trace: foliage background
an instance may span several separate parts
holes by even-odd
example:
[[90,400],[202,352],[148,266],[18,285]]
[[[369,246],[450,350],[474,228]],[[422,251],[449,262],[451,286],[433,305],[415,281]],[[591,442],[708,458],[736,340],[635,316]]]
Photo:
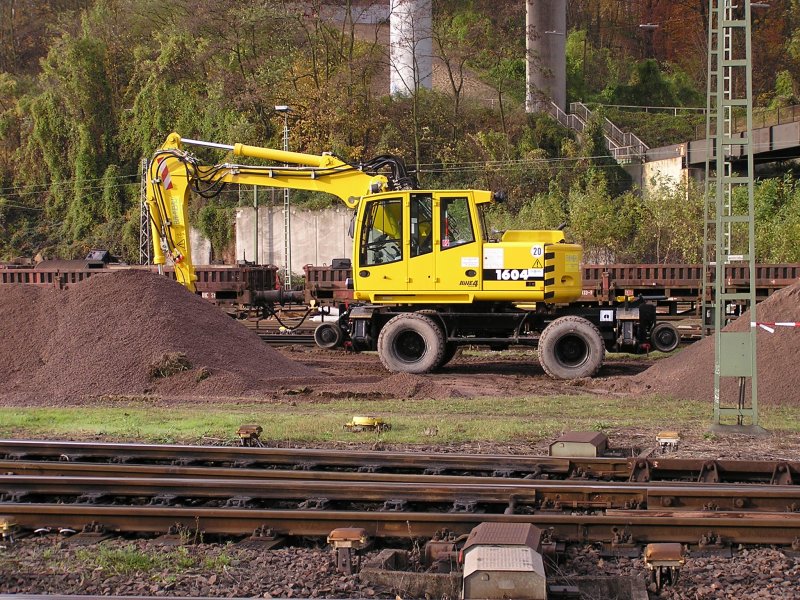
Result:
[[[434,0],[434,44],[442,85],[404,97],[388,97],[387,29],[355,24],[372,2],[344,0],[295,2],[250,0],[4,0],[0,5],[0,259],[39,254],[66,258],[81,257],[90,247],[106,247],[130,262],[138,257],[139,164],[174,130],[186,137],[280,147],[283,118],[272,110],[276,104],[291,104],[291,148],[312,153],[331,151],[354,162],[387,152],[406,157],[424,187],[504,189],[510,201],[490,212],[495,229],[555,227],[564,222],[570,238],[585,245],[588,260],[697,262],[701,250],[702,192],[695,184],[661,185],[645,196],[632,189],[624,172],[606,155],[597,124],[580,139],[544,116],[524,114],[524,1]],[[569,0],[568,99],[607,105],[695,107],[705,105],[706,0]],[[765,108],[795,104],[800,66],[799,1],[779,0],[754,17],[754,87],[757,103]],[[783,165],[757,185],[759,261],[800,261],[800,195],[791,165]],[[689,140],[698,122],[696,111],[652,115],[615,107],[599,111],[633,130],[652,146]],[[239,197],[236,190],[192,207],[198,226],[212,241],[216,257],[223,257],[231,242],[233,208]],[[293,198],[316,205],[329,200],[299,192]],[[656,29],[642,30],[642,23],[658,23]]]

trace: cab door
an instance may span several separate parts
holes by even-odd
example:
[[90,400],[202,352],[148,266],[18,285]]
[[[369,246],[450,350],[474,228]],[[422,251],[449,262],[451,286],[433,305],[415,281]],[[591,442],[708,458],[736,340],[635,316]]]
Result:
[[473,292],[478,291],[481,279],[481,252],[482,246],[477,227],[478,219],[474,204],[468,192],[442,192],[434,195],[434,254],[436,258],[436,291],[463,292]]
[[434,251],[434,226],[433,195],[429,192],[412,192],[409,196],[407,224],[409,224],[408,229],[408,291],[436,291],[437,266]]
[[404,213],[404,195],[398,195],[366,200],[362,210],[357,242],[358,254],[354,275],[358,292],[382,294],[407,290],[406,260],[407,254],[407,245],[404,239],[403,217]]

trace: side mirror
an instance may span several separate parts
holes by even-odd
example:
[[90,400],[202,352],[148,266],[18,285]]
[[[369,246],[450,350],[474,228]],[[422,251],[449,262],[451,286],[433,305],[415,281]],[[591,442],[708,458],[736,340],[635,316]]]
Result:
[[350,239],[354,239],[355,220],[356,216],[356,212],[354,211],[351,217],[351,219],[348,228],[348,235]]
[[507,196],[506,192],[502,191],[495,191],[497,192],[493,192],[492,200],[497,203],[502,203],[506,202],[507,198]]

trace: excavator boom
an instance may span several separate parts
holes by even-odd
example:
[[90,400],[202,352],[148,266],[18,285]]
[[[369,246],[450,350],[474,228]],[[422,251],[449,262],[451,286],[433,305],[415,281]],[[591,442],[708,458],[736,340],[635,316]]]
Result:
[[[195,292],[195,276],[189,243],[188,202],[192,191],[203,197],[215,196],[227,184],[242,184],[325,192],[337,196],[351,209],[356,208],[363,196],[386,190],[395,185],[407,185],[408,180],[401,161],[385,157],[380,161],[360,166],[351,165],[329,154],[314,155],[241,144],[229,145],[183,138],[173,132],[153,157],[148,170],[147,202],[154,241],[154,264],[161,266],[169,259],[174,263],[178,281]],[[183,150],[185,146],[207,147],[232,152],[232,155],[285,163],[283,165],[250,165],[227,163],[203,166],[189,151]],[[397,182],[375,171],[385,165],[394,165]]]

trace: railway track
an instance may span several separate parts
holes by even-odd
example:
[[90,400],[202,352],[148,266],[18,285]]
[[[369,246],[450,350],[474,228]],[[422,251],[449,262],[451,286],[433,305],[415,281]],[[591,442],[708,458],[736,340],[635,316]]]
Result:
[[641,482],[656,481],[691,481],[707,483],[759,483],[775,485],[800,485],[800,461],[745,461],[670,458],[649,451],[636,456],[560,457],[517,455],[438,453],[429,452],[343,451],[319,449],[102,443],[59,441],[0,440],[0,458],[4,473],[19,461],[37,462],[84,463],[119,465],[167,465],[173,467],[219,467],[230,472],[252,469],[252,473],[273,469],[304,471],[350,471],[376,474],[383,473],[541,479],[585,479]]
[[[379,472],[374,461],[385,453],[353,453],[253,448],[227,448],[1,441],[0,450],[7,455],[0,468],[0,513],[6,523],[27,530],[45,528],[110,533],[162,533],[176,530],[225,535],[245,535],[267,530],[280,535],[323,536],[340,527],[363,527],[370,537],[430,537],[443,527],[457,534],[466,533],[482,521],[532,523],[543,529],[550,529],[563,542],[649,543],[654,541],[704,545],[772,543],[800,548],[800,488],[792,479],[763,483],[771,463],[717,463],[717,472],[742,481],[735,483],[672,480],[634,481],[642,462],[662,463],[667,459],[578,459],[581,476],[571,460],[517,456],[428,455],[421,458],[462,473],[458,475],[425,474],[418,454],[386,453],[383,469],[397,468],[397,472]],[[543,479],[487,476],[487,461],[516,467],[515,473],[534,472]],[[293,468],[312,456],[328,469]],[[676,463],[663,473],[688,478]],[[40,460],[9,460],[10,450]],[[775,462],[772,471],[783,465],[791,476],[799,465]],[[187,453],[206,466],[185,466]],[[603,475],[604,481],[586,480],[590,472]],[[249,457],[250,467],[242,467],[236,456]],[[98,462],[126,456],[124,463]],[[623,477],[623,464],[628,466],[628,478]],[[290,453],[302,455],[289,461]],[[260,459],[261,469],[251,466]],[[130,464],[135,460],[152,464]],[[67,456],[71,461],[54,461]]]
[[179,477],[164,470],[160,477],[122,469],[115,477],[68,475],[58,472],[48,475],[0,475],[0,502],[31,503],[57,498],[61,503],[98,504],[104,503],[195,506],[319,508],[330,506],[349,508],[356,505],[378,511],[404,511],[419,508],[457,512],[531,513],[541,510],[604,510],[608,509],[737,511],[745,508],[750,512],[800,512],[800,486],[778,486],[743,484],[707,484],[672,482],[631,483],[627,482],[529,481],[494,478],[469,478],[397,475],[382,478],[370,473],[327,474],[322,479],[311,473],[286,477],[283,472],[272,472],[261,478]]
[[694,546],[727,546],[735,544],[777,544],[800,549],[800,517],[797,513],[703,512],[608,510],[598,514],[546,513],[531,515],[516,515],[473,513],[344,511],[328,510],[278,510],[233,508],[75,505],[54,503],[2,504],[3,519],[25,529],[67,529],[89,533],[114,533],[159,534],[180,531],[189,536],[198,535],[247,536],[264,530],[280,535],[325,537],[336,528],[363,528],[369,537],[409,539],[419,537],[431,538],[443,528],[456,534],[466,534],[481,522],[532,523],[545,530],[550,529],[558,540],[566,543],[617,542],[634,545],[656,542],[677,542]]

